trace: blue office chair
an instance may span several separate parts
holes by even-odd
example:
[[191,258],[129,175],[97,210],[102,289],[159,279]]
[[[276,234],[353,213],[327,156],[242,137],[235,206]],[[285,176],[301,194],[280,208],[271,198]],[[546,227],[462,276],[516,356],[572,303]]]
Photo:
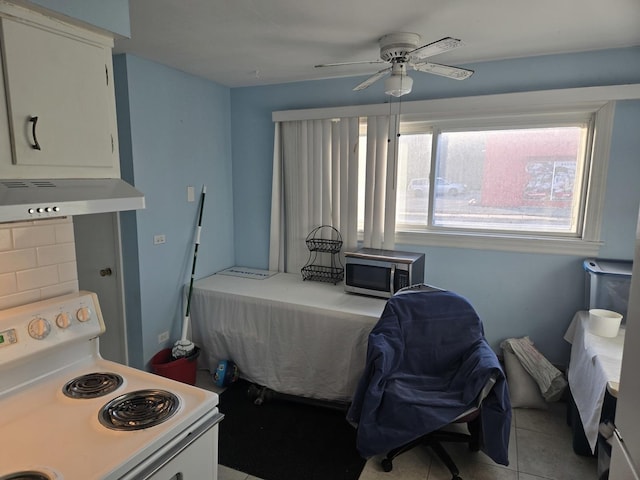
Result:
[[[382,315],[368,337],[367,363],[346,418],[357,427],[357,449],[364,458],[386,453],[381,466],[386,471],[391,471],[393,458],[422,443],[430,446],[450,470],[453,480],[460,480],[459,470],[440,442],[460,441],[467,442],[471,451],[482,450],[498,464],[508,465],[508,448],[511,412],[505,375],[495,354],[486,341],[481,320],[467,300],[457,294],[424,285],[418,285],[402,290],[388,300]],[[468,423],[469,434],[443,431],[443,427],[460,422]]]

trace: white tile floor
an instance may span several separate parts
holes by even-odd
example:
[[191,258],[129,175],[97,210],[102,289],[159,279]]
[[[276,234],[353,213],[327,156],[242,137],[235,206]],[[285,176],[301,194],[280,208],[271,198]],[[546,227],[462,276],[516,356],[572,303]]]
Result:
[[[458,466],[464,480],[597,480],[597,462],[595,458],[582,457],[573,452],[571,444],[571,431],[566,422],[566,405],[562,403],[550,404],[549,410],[514,409],[509,449],[510,466],[506,467],[494,463],[482,453],[469,453],[465,445],[444,444],[445,449],[449,452]],[[359,480],[450,480],[451,476],[442,463],[426,449],[417,448],[394,460],[394,470],[389,473],[383,472],[379,466],[379,459],[369,460]]]
[[[461,475],[464,480],[597,480],[597,459],[576,455],[573,451],[571,443],[571,430],[566,423],[566,405],[562,403],[555,403],[547,410],[514,409],[509,451],[510,466],[506,467],[494,463],[482,453],[470,453],[464,445],[444,444],[445,449],[449,452],[461,471]],[[368,461],[359,480],[450,480],[451,476],[445,466],[426,448],[418,447],[394,459],[392,472],[384,472],[380,466],[380,458],[373,458]],[[219,465],[219,480],[260,480],[255,477]],[[198,386],[216,391],[207,372],[198,372]]]

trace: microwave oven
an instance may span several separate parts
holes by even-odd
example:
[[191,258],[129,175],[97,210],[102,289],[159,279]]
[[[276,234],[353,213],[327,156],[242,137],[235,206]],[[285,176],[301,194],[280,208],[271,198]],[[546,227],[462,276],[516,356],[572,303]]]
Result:
[[363,248],[353,252],[345,252],[345,291],[355,293],[386,298],[389,298],[402,288],[424,282],[425,254],[368,248]]

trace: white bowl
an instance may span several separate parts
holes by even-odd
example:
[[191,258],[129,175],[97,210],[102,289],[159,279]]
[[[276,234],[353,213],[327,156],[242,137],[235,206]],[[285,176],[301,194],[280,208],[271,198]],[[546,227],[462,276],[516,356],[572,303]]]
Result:
[[602,309],[591,309],[589,312],[589,331],[594,334],[604,337],[617,337],[619,329],[623,316],[622,314],[613,311]]

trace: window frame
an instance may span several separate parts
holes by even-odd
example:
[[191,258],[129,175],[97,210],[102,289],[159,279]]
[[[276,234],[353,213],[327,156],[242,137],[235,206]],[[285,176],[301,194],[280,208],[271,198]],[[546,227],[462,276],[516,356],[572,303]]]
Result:
[[[432,121],[432,132],[434,144],[431,157],[438,153],[433,152],[437,136],[441,129],[471,124],[479,119],[484,123],[485,127],[500,126],[506,118],[511,118],[519,128],[531,125],[530,119],[538,118],[541,122],[561,122],[578,118],[582,115],[591,116],[593,124],[589,133],[587,157],[585,162],[582,188],[585,193],[581,223],[578,227],[578,235],[508,231],[470,230],[442,227],[432,227],[424,231],[408,231],[396,229],[395,236],[396,243],[429,246],[469,248],[534,253],[577,254],[586,256],[597,255],[602,242],[600,238],[612,128],[615,108],[615,102],[603,102],[605,104],[585,105],[581,108],[571,108],[567,106],[558,106],[543,113],[534,114],[513,112],[507,116],[498,114],[484,118],[480,117],[438,122]],[[432,157],[432,168],[436,166]],[[541,126],[537,121],[533,126]]]

